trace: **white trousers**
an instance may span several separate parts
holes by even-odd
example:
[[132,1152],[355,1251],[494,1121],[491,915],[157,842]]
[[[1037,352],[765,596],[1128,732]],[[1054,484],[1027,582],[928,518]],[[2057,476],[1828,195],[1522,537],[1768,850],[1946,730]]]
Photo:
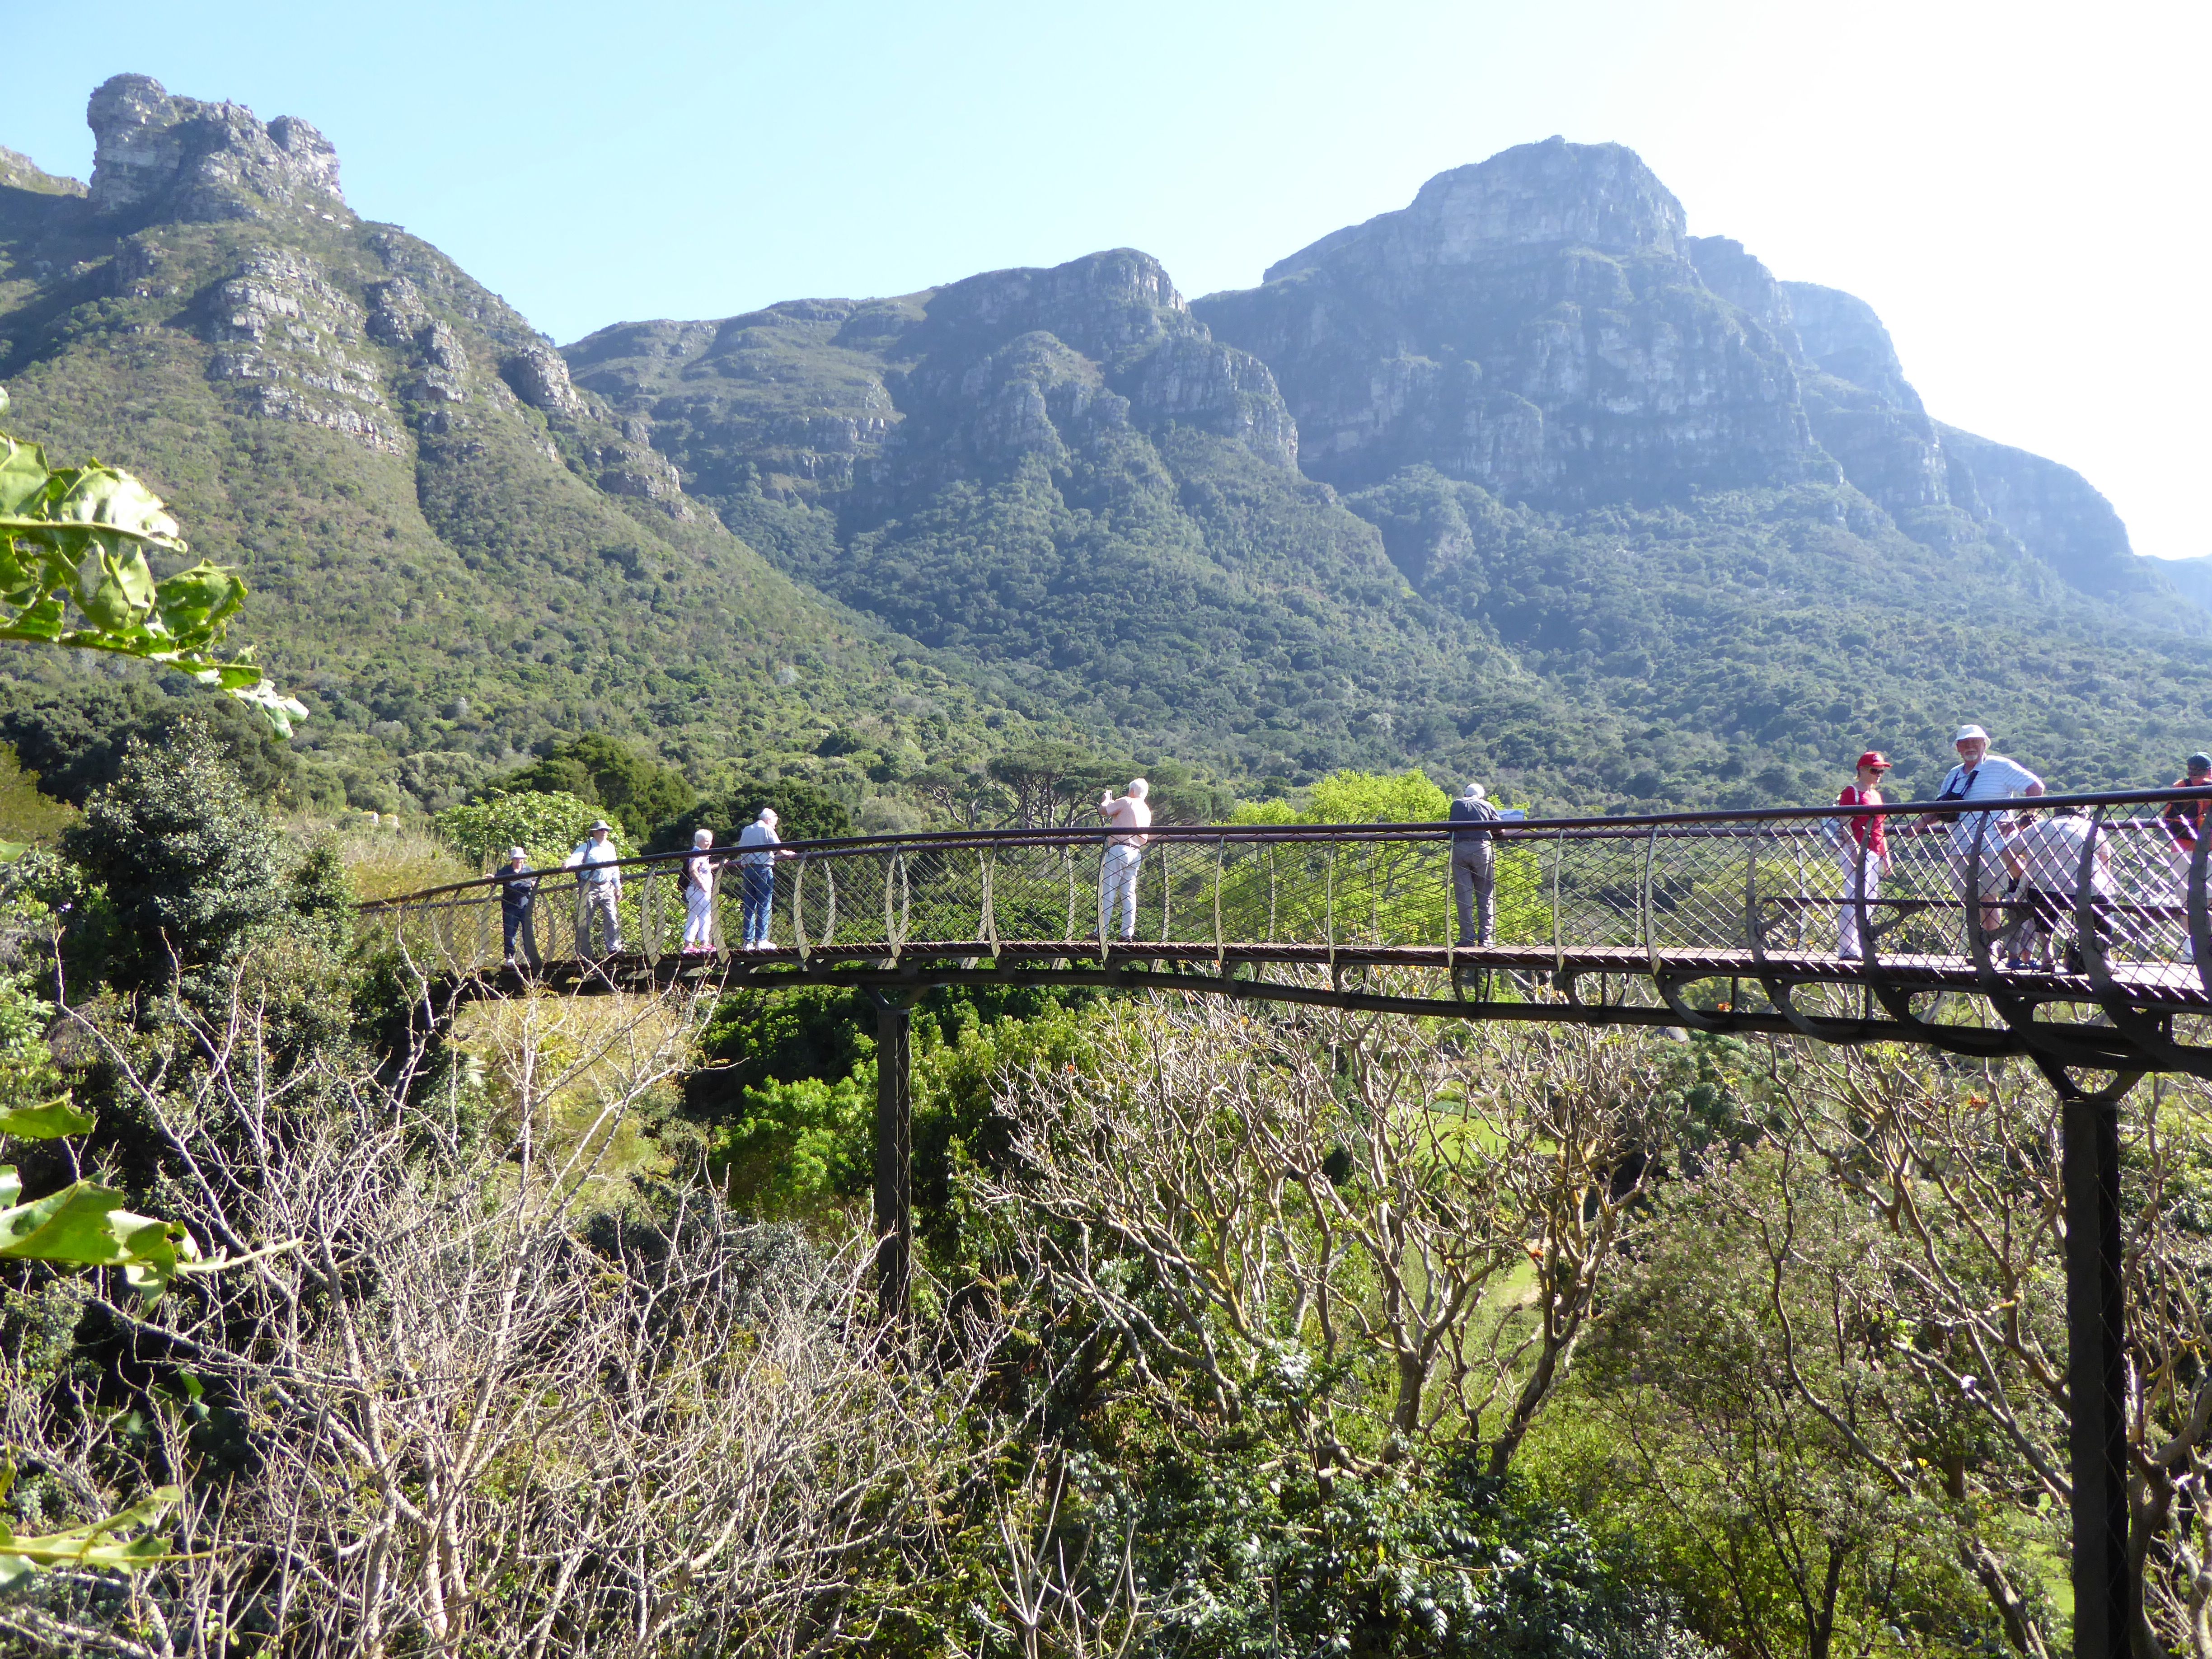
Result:
[[1847,852],[1842,861],[1843,875],[1842,906],[1838,929],[1838,955],[1850,959],[1864,955],[1864,943],[1861,935],[1858,904],[1862,876],[1864,883],[1863,896],[1870,907],[1880,896],[1881,860],[1870,853],[1861,864],[1855,844],[1846,843]]
[[685,948],[710,946],[713,920],[713,895],[711,888],[694,886],[685,890],[686,921],[683,942]]
[[1103,936],[1118,902],[1122,913],[1120,936],[1126,940],[1134,937],[1138,900],[1138,880],[1142,852],[1138,847],[1114,843],[1106,848],[1102,866],[1100,896],[1099,932]]

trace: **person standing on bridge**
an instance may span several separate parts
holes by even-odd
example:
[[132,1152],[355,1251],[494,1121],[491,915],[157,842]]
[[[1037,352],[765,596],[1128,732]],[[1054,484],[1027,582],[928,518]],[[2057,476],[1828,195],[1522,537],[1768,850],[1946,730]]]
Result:
[[[1994,812],[1959,812],[1949,817],[1949,855],[1954,888],[1963,905],[1980,898],[1984,929],[1994,934],[2001,926],[1998,906],[2008,885],[2002,838],[2008,822]],[[2039,796],[2045,793],[2044,780],[2011,758],[1990,752],[1989,734],[1978,724],[1960,726],[1954,741],[1960,763],[1948,773],[1937,799],[1942,801],[1977,801]],[[1978,836],[1983,840],[1978,895],[1971,894],[1972,857]]]
[[1451,824],[1451,875],[1457,922],[1456,948],[1494,945],[1495,854],[1492,826],[1500,820],[1499,811],[1487,801],[1485,787],[1470,780],[1461,797],[1449,802],[1447,819]]
[[618,908],[622,890],[619,848],[611,841],[611,825],[602,817],[592,824],[586,841],[574,850],[563,866],[578,869],[579,900],[577,940],[579,955],[592,955],[592,933],[598,932],[601,955],[613,955],[623,950]]
[[504,962],[508,969],[517,966],[518,943],[532,970],[542,965],[534,931],[534,905],[540,878],[526,872],[527,854],[524,847],[510,847],[507,864],[494,877],[499,886],[504,940]]
[[[2077,806],[2051,810],[2030,819],[2003,849],[2003,863],[2020,882],[2016,934],[2005,962],[2010,969],[2051,968],[2054,942],[2060,929],[2076,917],[2080,872],[2093,831],[2085,809]],[[2110,839],[2099,840],[2090,871],[2092,900],[2109,900],[2112,890]],[[2106,940],[2110,932],[2106,904],[2092,904],[2094,923],[2099,940]],[[2068,951],[2064,965],[2068,972],[2081,972],[2078,939]]]
[[793,855],[779,850],[781,845],[776,829],[780,818],[774,808],[763,806],[756,819],[739,833],[738,860],[741,873],[742,949],[748,951],[771,949],[771,922],[774,898],[775,860]]
[[[2169,856],[2174,877],[2175,902],[2186,907],[2191,865],[2197,845],[2205,834],[2208,808],[2212,808],[2212,799],[2167,802],[2161,815],[2170,842]],[[2199,751],[2187,757],[2185,775],[2169,787],[2179,788],[2201,788],[2212,787],[2212,756]],[[2181,947],[2182,961],[2194,962],[2194,941],[2185,937]]]
[[1142,851],[1149,838],[1142,833],[1152,823],[1148,781],[1140,776],[1131,781],[1124,795],[1117,799],[1109,790],[1102,799],[1097,811],[1119,832],[1109,836],[1102,864],[1098,930],[1103,939],[1117,903],[1122,913],[1120,937],[1124,942],[1134,939],[1138,903],[1138,882]]
[[684,955],[710,952],[715,872],[709,852],[713,844],[713,832],[702,827],[694,832],[691,854],[682,862],[679,884],[686,905],[686,919],[682,950]]
[[[1838,935],[1838,956],[1854,960],[1864,954],[1860,927],[1861,898],[1870,907],[1879,897],[1881,879],[1892,866],[1883,814],[1861,811],[1848,819],[1848,833],[1837,842],[1844,874]],[[1885,801],[1878,786],[1891,764],[1880,751],[1869,750],[1856,762],[1856,781],[1840,791],[1837,803],[1841,807],[1881,806]]]
[[[2172,863],[2179,884],[2185,891],[2191,862],[2197,843],[2204,833],[2208,806],[2212,806],[2212,799],[2168,801],[2161,814],[2172,846]],[[2170,786],[2175,789],[2212,787],[2212,755],[2198,752],[2187,757],[2185,775]]]

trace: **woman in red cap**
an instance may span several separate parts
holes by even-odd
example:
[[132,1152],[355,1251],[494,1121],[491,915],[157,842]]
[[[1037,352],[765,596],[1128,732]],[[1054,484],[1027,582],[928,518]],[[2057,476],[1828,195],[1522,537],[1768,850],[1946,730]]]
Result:
[[[1860,900],[1863,883],[1863,898],[1869,906],[1879,898],[1881,878],[1890,867],[1884,815],[1862,811],[1848,818],[1849,833],[1837,842],[1844,871],[1838,954],[1849,960],[1864,955],[1860,930]],[[1891,764],[1880,751],[1869,750],[1858,758],[1855,782],[1841,790],[1837,803],[1839,807],[1881,806],[1884,799],[1877,785]]]

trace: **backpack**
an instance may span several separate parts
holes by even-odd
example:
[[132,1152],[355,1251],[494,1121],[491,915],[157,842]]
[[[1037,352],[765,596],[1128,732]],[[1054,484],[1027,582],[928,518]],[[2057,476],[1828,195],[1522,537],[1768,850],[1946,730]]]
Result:
[[[1980,769],[1977,767],[1965,772],[1954,787],[1948,783],[1944,790],[1937,798],[1938,802],[1964,799]],[[1956,809],[1948,811],[1935,812],[1929,814],[1930,823],[1957,823],[1961,814]]]

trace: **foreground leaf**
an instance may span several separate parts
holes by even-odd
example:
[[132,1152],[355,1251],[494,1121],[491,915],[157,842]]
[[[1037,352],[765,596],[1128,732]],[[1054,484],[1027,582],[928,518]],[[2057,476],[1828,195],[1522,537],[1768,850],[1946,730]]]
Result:
[[48,1139],[88,1133],[96,1121],[92,1115],[76,1109],[66,1096],[38,1106],[0,1111],[0,1133],[27,1139]]
[[151,1300],[165,1290],[182,1264],[200,1261],[200,1250],[184,1225],[139,1216],[121,1207],[125,1194],[89,1181],[80,1181],[44,1198],[0,1211],[0,1259],[35,1260],[73,1267],[122,1267],[127,1282]]
[[[179,1558],[152,1528],[183,1499],[180,1488],[165,1486],[116,1515],[54,1534],[17,1538],[0,1522],[0,1590],[37,1571],[60,1567],[136,1572]],[[133,1539],[117,1539],[113,1534],[137,1528],[149,1528]]]

